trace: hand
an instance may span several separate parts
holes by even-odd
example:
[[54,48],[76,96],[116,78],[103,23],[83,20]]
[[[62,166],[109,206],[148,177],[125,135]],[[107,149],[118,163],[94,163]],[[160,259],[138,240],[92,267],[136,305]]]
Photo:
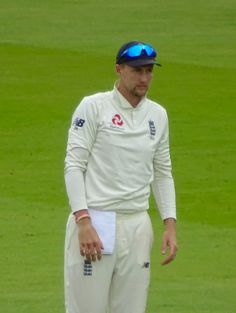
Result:
[[90,218],[84,218],[77,223],[79,230],[78,234],[80,245],[80,252],[82,256],[85,256],[88,261],[92,261],[101,260],[102,255],[103,245],[96,231],[92,225],[91,222]]
[[163,235],[163,239],[161,248],[161,252],[164,256],[166,254],[167,250],[168,246],[169,248],[169,253],[167,257],[160,263],[163,265],[165,265],[169,263],[175,259],[178,248],[177,247],[176,237],[175,220],[172,218],[168,219],[167,218],[164,222],[166,226],[166,229]]

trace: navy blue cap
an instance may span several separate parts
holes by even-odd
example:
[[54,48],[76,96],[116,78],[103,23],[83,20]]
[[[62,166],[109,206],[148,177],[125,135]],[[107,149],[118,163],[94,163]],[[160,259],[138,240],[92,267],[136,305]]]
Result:
[[[156,52],[154,48],[149,44],[139,41],[130,41],[130,42],[123,44],[121,48],[119,50],[116,57],[116,64],[125,64],[134,67],[156,64],[156,65],[161,66],[156,60]],[[126,50],[127,52],[129,48],[136,46],[136,45],[145,46],[147,46],[151,48],[153,52],[150,56],[149,56],[145,50],[146,49],[141,49],[141,53],[137,56],[133,56],[131,57],[126,54]]]

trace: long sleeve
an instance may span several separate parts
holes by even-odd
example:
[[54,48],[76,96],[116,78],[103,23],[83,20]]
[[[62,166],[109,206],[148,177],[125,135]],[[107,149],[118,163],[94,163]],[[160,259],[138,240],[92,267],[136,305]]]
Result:
[[[87,204],[85,187],[84,176],[84,170],[85,170],[89,153],[87,150],[80,148],[73,148],[67,151],[65,171],[65,183],[70,205],[73,212],[84,209],[88,209]],[[84,166],[80,166],[83,162]]]
[[171,162],[169,150],[169,137],[168,120],[167,115],[165,110],[165,126],[163,130],[163,134],[159,143],[157,149],[155,153],[153,165],[154,167],[154,179],[152,183],[152,189],[155,200],[162,219],[171,218],[176,219],[176,203],[174,181],[172,175]]
[[78,107],[75,112],[72,119],[72,123],[69,132],[66,157],[65,160],[65,183],[70,205],[73,212],[84,209],[88,209],[87,203],[84,177],[87,167],[90,152],[92,148],[95,138],[96,130],[95,115],[85,98]]

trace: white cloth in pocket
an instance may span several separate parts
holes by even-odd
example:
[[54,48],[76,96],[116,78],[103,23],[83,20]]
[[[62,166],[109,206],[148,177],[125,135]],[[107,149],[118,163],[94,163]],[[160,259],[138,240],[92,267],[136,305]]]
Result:
[[89,212],[93,226],[97,232],[99,237],[103,244],[104,250],[102,250],[102,254],[112,254],[114,249],[115,244],[116,230],[116,212],[110,211],[100,211],[89,208]]

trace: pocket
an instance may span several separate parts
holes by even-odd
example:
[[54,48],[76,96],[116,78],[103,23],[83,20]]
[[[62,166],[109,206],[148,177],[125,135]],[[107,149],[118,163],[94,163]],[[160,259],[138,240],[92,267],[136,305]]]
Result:
[[150,218],[148,214],[146,214],[142,219],[137,229],[136,234],[136,246],[137,262],[142,266],[149,268],[150,262],[150,258],[151,250],[153,243],[153,238],[154,238],[153,234],[153,230]]

